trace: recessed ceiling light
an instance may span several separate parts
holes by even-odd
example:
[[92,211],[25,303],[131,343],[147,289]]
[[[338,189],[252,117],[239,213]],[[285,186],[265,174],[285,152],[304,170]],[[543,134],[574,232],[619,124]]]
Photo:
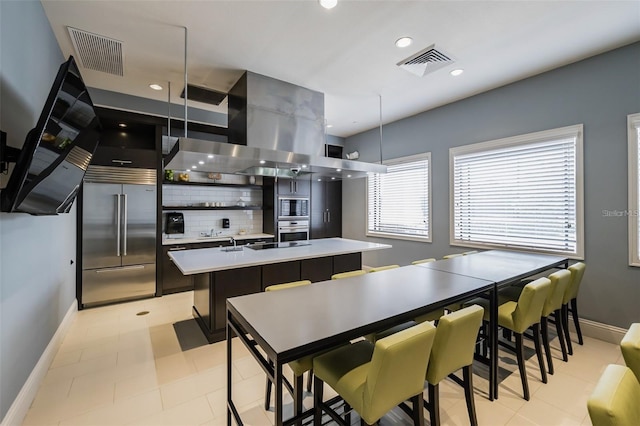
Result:
[[210,159],[215,157],[213,156],[215,155],[208,155],[208,159],[209,157]]
[[331,128],[334,126],[331,124],[327,124],[326,126],[327,128]]
[[320,178],[318,178],[317,181],[322,181],[322,179]]
[[458,76],[460,75],[465,71],[461,69],[456,69],[454,70],[453,70],[449,73],[453,76]]
[[267,162],[264,160],[260,160],[259,162],[260,164],[264,164]]
[[335,170],[337,171],[335,172],[340,172],[343,170],[339,168]]
[[319,0],[320,5],[325,8],[327,9],[331,9],[335,7],[337,5],[338,1],[339,0]]
[[127,126],[128,125],[124,123],[120,123],[117,125],[121,128],[126,128]]
[[193,165],[192,167],[191,165],[191,169],[197,169],[197,166]]
[[396,46],[400,48],[408,47],[408,46],[412,44],[412,38],[410,37],[402,37],[398,39],[397,39],[395,43]]
[[157,84],[150,84],[149,87],[154,90],[163,90],[163,87]]
[[304,164],[300,166],[302,167],[300,168],[304,168],[303,169],[308,167],[306,166],[308,165]]
[[347,178],[351,178],[353,176],[349,174],[348,176],[347,174]]
[[335,180],[335,177],[331,177],[332,180]]
[[205,162],[203,161],[199,161],[200,166],[201,165],[205,164]]

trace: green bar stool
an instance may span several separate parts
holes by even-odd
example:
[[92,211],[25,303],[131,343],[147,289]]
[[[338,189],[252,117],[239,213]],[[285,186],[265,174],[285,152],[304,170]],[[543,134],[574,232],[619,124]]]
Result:
[[[424,402],[430,412],[430,422],[431,426],[440,425],[439,400],[439,383],[446,378],[450,377],[464,388],[467,407],[471,425],[478,425],[473,394],[472,366],[477,336],[483,320],[484,309],[476,304],[457,311],[446,315],[439,320],[428,366],[426,376],[428,387],[429,402]],[[463,381],[452,374],[461,369],[463,370]]]
[[477,250],[473,250],[471,251],[464,252],[461,254],[465,255],[469,255],[474,254],[479,252]]
[[422,259],[413,261],[412,264],[412,265],[416,265],[426,263],[434,262],[437,260],[434,258],[429,258],[425,259]]
[[361,341],[329,352],[314,358],[313,367],[316,378],[314,385],[314,402],[315,406],[314,425],[321,425],[323,410],[327,412],[335,422],[344,425],[349,425],[348,414],[346,422],[333,409],[323,402],[323,384],[327,383],[344,399],[345,403],[360,415],[362,423],[370,425],[374,424],[389,411],[409,398],[413,404],[412,418],[415,425],[424,425],[424,412],[423,399],[424,379],[436,331],[435,327],[426,322],[381,339],[374,344],[368,341]]
[[640,323],[633,323],[626,333],[620,344],[625,363],[633,372],[640,383]]
[[371,268],[369,269],[369,273],[378,272],[391,269],[399,268],[399,265],[395,264],[393,265],[389,265]]
[[578,337],[578,343],[583,346],[583,339],[579,323],[577,304],[577,297],[580,286],[586,267],[585,263],[579,262],[570,266],[567,270],[571,271],[572,279],[571,283],[567,289],[563,301],[562,318],[569,355],[573,355],[572,343],[571,342],[569,330],[569,312],[572,316]]
[[461,254],[451,254],[443,256],[443,259],[449,259],[462,256],[464,255],[460,253]]
[[591,421],[594,426],[633,426],[640,425],[640,385],[630,368],[620,365],[612,364],[607,366],[587,402],[587,407]]
[[351,271],[334,274],[331,277],[332,280],[342,279],[356,276],[363,275],[367,273],[365,270],[353,270],[355,271]]
[[[293,389],[285,379],[285,386],[292,394],[294,401],[294,415],[298,415],[302,412],[303,390],[303,376],[305,372],[309,372],[307,390],[310,391],[311,389],[313,373],[312,369],[313,359],[314,355],[310,355],[288,363],[294,375]],[[265,292],[285,290],[311,284],[311,280],[301,280],[293,282],[272,285],[265,288]],[[269,410],[270,404],[271,386],[272,386],[271,380],[267,376],[266,383],[264,410]]]

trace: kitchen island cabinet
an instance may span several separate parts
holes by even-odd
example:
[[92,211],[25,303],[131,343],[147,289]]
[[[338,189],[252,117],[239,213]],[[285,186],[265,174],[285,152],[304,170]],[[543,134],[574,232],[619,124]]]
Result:
[[309,241],[309,245],[261,250],[255,251],[245,247],[242,251],[224,251],[220,248],[197,250],[186,250],[169,252],[169,256],[184,275],[193,276],[194,287],[194,299],[193,314],[209,342],[224,340],[226,329],[226,298],[259,292],[269,285],[304,279],[315,281],[324,281],[329,279],[332,274],[361,268],[361,252],[389,248],[389,245],[363,242],[338,238]]

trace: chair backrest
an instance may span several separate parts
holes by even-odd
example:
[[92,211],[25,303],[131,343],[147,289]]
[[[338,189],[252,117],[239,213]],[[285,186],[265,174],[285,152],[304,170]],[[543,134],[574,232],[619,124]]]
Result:
[[469,255],[478,253],[478,251],[477,250],[474,250],[465,252],[461,253],[464,255]]
[[355,271],[350,271],[346,272],[338,273],[331,276],[331,279],[334,280],[352,277],[354,276],[363,275],[367,273],[366,271],[362,270],[353,270]]
[[620,344],[625,363],[633,372],[640,383],[640,323],[633,323],[626,333]]
[[298,287],[300,286],[312,284],[310,280],[300,280],[300,281],[278,284],[269,286],[265,288],[265,291],[275,291]]
[[448,259],[456,257],[463,256],[463,254],[451,254],[443,256],[443,259]]
[[551,288],[543,309],[542,314],[543,317],[547,317],[557,310],[561,309],[563,303],[563,299],[567,289],[571,282],[571,272],[567,270],[561,270],[548,275],[551,284]]
[[572,277],[571,282],[564,297],[563,303],[566,304],[573,299],[577,297],[579,289],[586,267],[585,263],[579,262],[570,266],[568,269],[571,273]]
[[377,341],[368,370],[364,391],[362,418],[369,424],[373,424],[390,410],[402,402],[422,392],[424,387],[424,379],[436,330],[434,326],[426,322],[409,328]]
[[634,375],[629,368],[621,365],[612,364],[607,366],[587,402],[587,407],[591,421],[594,426],[631,426],[640,425],[640,385]]
[[412,262],[412,265],[416,265],[424,263],[434,262],[437,260],[434,258],[426,258],[428,259],[423,259],[417,260]]
[[534,324],[539,323],[542,315],[542,310],[551,288],[549,279],[542,277],[526,285],[520,295],[518,300],[516,309],[512,312],[512,317],[515,329],[513,331],[517,333],[522,333]]
[[395,264],[393,265],[389,265],[377,267],[370,268],[369,271],[370,273],[382,271],[392,269],[399,268],[399,265]]
[[436,328],[436,334],[432,348],[426,376],[428,382],[435,385],[452,373],[467,365],[471,365],[473,361],[475,345],[479,329],[482,324],[484,309],[476,304],[441,317]]

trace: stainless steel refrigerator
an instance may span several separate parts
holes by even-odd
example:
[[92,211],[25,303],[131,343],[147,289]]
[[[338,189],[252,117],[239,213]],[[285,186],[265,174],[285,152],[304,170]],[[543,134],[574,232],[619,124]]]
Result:
[[88,169],[83,185],[82,230],[82,289],[81,302],[83,307],[155,295],[156,288],[156,170],[97,166],[92,166]]

